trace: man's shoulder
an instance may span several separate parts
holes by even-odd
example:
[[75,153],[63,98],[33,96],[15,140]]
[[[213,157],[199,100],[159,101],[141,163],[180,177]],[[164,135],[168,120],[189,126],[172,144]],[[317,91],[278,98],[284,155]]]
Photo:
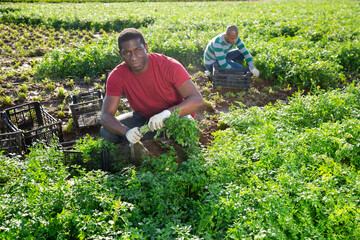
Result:
[[213,38],[213,41],[217,43],[225,42],[224,41],[224,35],[226,34],[222,33],[218,35]]
[[123,62],[121,63],[114,68],[111,72],[109,76],[109,79],[113,79],[114,78],[116,79],[120,77],[120,76],[124,77],[125,76],[129,73],[130,73],[130,69],[128,67],[125,62]]
[[218,48],[222,48],[222,47],[227,45],[227,44],[224,37],[224,33],[223,33],[221,34],[220,34],[213,38],[212,42],[213,46],[216,46]]
[[153,61],[155,61],[160,64],[170,64],[174,63],[176,64],[180,64],[175,58],[167,56],[162,54],[156,53],[149,53],[149,59]]
[[156,53],[149,53],[148,55],[150,59],[158,60],[163,61],[171,60],[172,58],[162,54]]
[[182,64],[177,60],[174,58],[161,54],[156,53],[153,53],[149,54],[150,64],[150,65],[154,71],[160,72],[164,73],[164,76],[169,74],[178,73],[181,75],[184,74],[188,74],[186,70]]
[[125,71],[129,69],[125,62],[122,62],[116,66],[113,70],[114,71]]

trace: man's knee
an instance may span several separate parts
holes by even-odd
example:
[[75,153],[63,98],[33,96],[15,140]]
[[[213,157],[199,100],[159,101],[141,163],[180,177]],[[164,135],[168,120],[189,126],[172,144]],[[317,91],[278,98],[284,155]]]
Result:
[[125,137],[123,136],[118,135],[111,132],[104,127],[102,126],[100,130],[100,137],[101,137],[106,140],[112,143],[116,143],[114,144],[120,143],[125,141]]

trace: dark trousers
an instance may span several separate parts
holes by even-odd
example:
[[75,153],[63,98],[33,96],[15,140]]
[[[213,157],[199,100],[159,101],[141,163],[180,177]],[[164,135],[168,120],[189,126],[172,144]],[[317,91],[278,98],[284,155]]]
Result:
[[[238,63],[239,62],[243,63],[242,62],[244,61],[244,57],[240,52],[239,50],[235,49],[230,51],[229,51],[226,56],[226,62],[230,65],[235,69],[241,69],[243,68],[242,64]],[[216,64],[219,66],[219,65],[218,61],[213,62],[215,63],[205,65],[206,68],[211,74],[213,70],[213,65]],[[238,62],[234,62],[237,61],[239,61]]]
[[[125,113],[120,115],[116,117],[116,119],[129,128],[140,127],[146,124],[148,120],[136,112],[128,112],[130,113]],[[116,134],[111,132],[104,127],[101,127],[100,134],[101,137],[111,142],[116,144],[120,143],[124,143],[128,142],[128,141],[125,136]],[[148,140],[154,138],[156,131],[153,132],[149,131],[149,132],[145,134],[141,140]]]

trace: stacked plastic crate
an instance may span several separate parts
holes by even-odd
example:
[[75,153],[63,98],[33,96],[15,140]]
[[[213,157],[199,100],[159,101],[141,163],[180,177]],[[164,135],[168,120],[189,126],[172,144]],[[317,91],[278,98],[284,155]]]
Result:
[[40,103],[41,102],[32,102],[23,104],[8,108],[1,112],[1,149],[7,153],[14,153],[21,154],[26,152],[27,148],[35,142],[41,141],[45,143],[49,143],[53,140],[55,136],[61,141],[63,141],[62,126],[61,120],[56,119],[46,112]]
[[72,96],[72,104],[70,104],[70,107],[74,124],[76,128],[82,128],[100,124],[100,118],[103,101],[102,93],[99,89],[95,91],[91,91]]

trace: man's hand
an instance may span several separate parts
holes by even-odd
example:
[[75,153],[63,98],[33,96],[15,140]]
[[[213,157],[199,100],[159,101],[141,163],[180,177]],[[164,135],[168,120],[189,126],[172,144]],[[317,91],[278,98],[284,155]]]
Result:
[[140,132],[140,131],[139,127],[135,127],[131,129],[126,132],[126,137],[129,142],[134,144],[135,143],[139,142],[140,140],[143,136]]
[[148,124],[150,130],[153,131],[161,129],[163,126],[164,128],[164,120],[170,117],[171,113],[169,110],[164,110],[162,112],[151,117]]
[[256,77],[260,76],[259,75],[259,70],[255,68],[250,70],[252,74]]

